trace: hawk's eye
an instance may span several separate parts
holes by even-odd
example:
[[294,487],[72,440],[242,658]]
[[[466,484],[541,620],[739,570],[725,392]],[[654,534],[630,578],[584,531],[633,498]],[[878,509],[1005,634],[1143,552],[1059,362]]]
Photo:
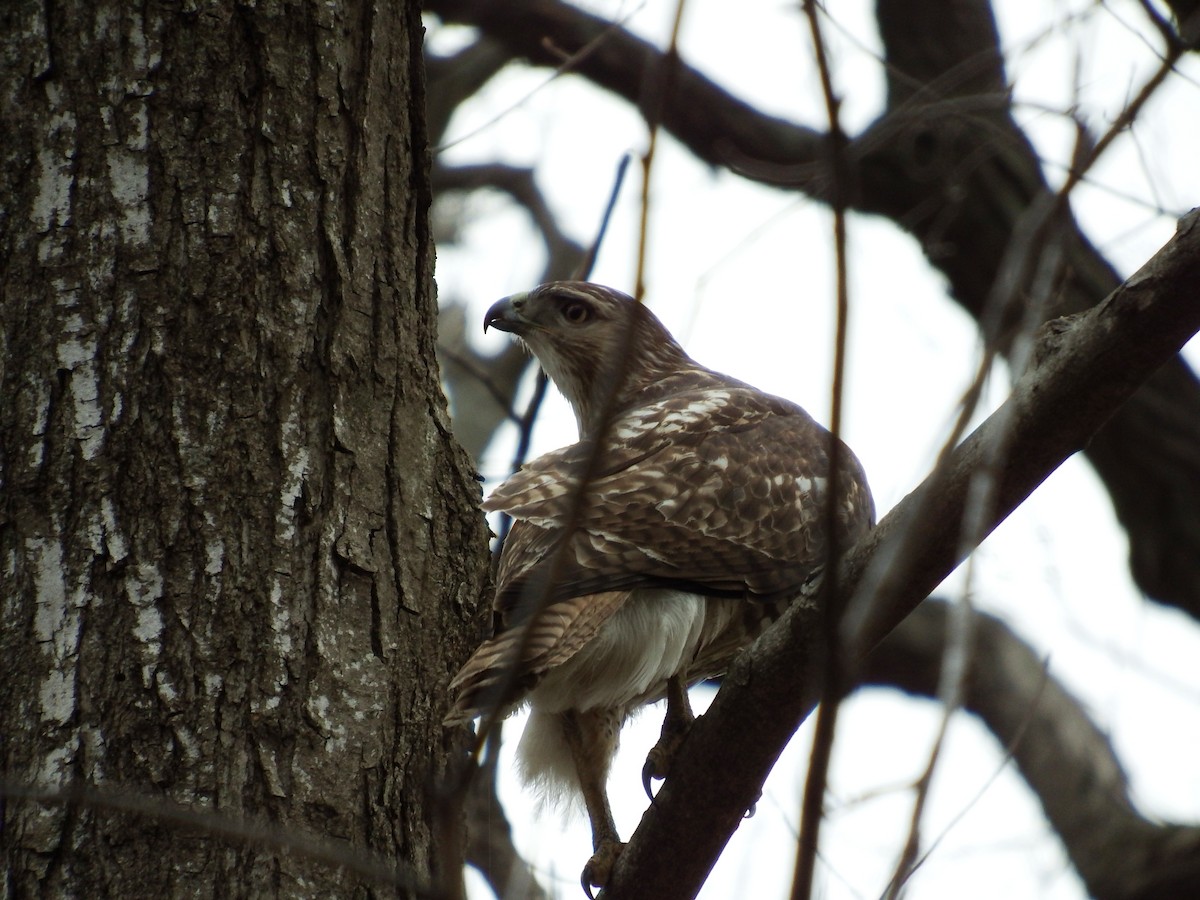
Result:
[[571,301],[562,306],[562,315],[567,322],[578,325],[587,321],[591,318],[592,312],[589,306],[581,301]]

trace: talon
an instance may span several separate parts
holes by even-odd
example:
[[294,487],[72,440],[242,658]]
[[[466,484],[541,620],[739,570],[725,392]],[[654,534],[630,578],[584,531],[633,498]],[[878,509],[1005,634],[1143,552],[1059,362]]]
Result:
[[651,787],[651,780],[664,780],[668,775],[675,755],[679,746],[682,742],[683,735],[674,733],[665,734],[654,747],[648,753],[642,771],[642,783],[648,797],[653,801],[656,797]]
[[658,769],[653,759],[653,753],[647,757],[647,759],[642,770],[642,784],[647,795],[650,800],[654,802],[655,796],[651,786],[652,779],[663,777],[658,773]]
[[622,842],[615,840],[605,840],[601,841],[594,854],[588,861],[581,874],[581,887],[590,900],[594,900],[592,887],[604,888],[608,881],[613,865],[625,846]]
[[743,819],[747,819],[751,818],[755,815],[757,807],[757,803],[761,800],[762,796],[761,791],[743,815]]
[[661,780],[668,777],[675,758],[687,735],[694,720],[687,695],[686,684],[680,676],[673,676],[668,682],[666,691],[667,709],[659,739],[647,755],[642,772],[642,783],[648,797],[653,802],[655,797],[650,784],[651,780]]

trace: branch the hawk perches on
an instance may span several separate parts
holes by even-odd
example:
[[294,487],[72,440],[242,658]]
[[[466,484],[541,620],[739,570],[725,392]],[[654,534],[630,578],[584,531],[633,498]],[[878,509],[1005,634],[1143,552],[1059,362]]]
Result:
[[[581,875],[585,891],[603,885],[622,847],[605,793],[607,776],[622,724],[638,706],[666,697],[669,702],[661,738],[648,757],[642,781],[664,777],[692,719],[686,687],[719,674],[795,597],[812,593],[827,562],[831,435],[797,405],[695,364],[648,308],[616,290],[588,283],[556,282],[501,300],[488,311],[484,324],[515,334],[526,344],[570,403],[579,422],[580,442],[533,460],[493,491],[483,509],[506,512],[515,520],[501,555],[495,604],[500,630],[474,653],[450,685],[458,697],[446,723],[459,723],[528,703],[532,711],[517,752],[524,778],[553,790],[579,789],[591,820],[595,853]],[[875,510],[862,468],[847,446],[837,444],[836,548],[847,549],[873,525]]]

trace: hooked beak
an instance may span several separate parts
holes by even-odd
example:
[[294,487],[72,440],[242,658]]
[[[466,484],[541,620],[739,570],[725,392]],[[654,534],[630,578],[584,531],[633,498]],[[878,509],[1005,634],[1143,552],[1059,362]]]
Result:
[[498,330],[511,333],[520,333],[529,323],[520,315],[520,308],[523,304],[526,294],[515,294],[500,300],[491,306],[485,315],[484,322],[484,332],[486,333],[489,327],[494,327]]

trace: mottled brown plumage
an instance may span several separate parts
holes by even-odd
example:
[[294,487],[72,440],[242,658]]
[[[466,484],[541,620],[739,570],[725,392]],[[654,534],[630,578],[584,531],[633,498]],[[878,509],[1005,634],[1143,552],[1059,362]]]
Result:
[[[685,686],[718,674],[790,601],[813,590],[826,563],[830,435],[797,405],[700,366],[690,359],[650,311],[621,293],[589,283],[558,282],[498,302],[488,313],[484,324],[514,333],[529,347],[574,408],[580,429],[580,442],[533,460],[494,491],[483,508],[508,513],[514,521],[501,557],[495,605],[502,628],[474,654],[452,682],[458,700],[446,721],[459,722],[527,701],[532,713],[519,752],[527,779],[554,787],[577,782],[591,816],[596,854],[583,872],[584,889],[603,884],[621,847],[603,789],[621,722],[639,705],[668,696],[668,717],[662,739],[649,756],[645,779],[663,776],[690,720]],[[839,444],[837,546],[846,549],[873,524],[873,506],[862,468],[848,448]]]

